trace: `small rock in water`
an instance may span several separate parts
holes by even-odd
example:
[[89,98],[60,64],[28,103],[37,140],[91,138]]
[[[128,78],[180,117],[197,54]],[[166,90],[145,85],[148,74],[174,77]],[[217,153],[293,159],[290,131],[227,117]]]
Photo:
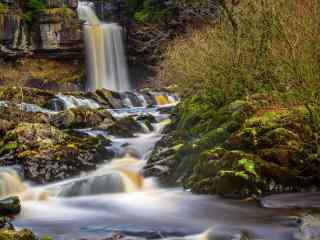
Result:
[[21,209],[20,199],[16,196],[12,196],[14,197],[9,197],[1,199],[0,200],[0,214],[4,216],[15,215],[20,213]]

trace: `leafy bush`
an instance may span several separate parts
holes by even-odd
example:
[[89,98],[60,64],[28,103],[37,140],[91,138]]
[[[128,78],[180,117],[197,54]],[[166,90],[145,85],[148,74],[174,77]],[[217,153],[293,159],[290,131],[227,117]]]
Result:
[[171,14],[175,6],[174,1],[149,0],[128,0],[127,3],[126,10],[127,8],[127,14],[132,17],[138,22],[155,21],[160,19],[160,18],[168,15]]
[[45,1],[43,0],[29,0],[25,2],[24,8],[24,12],[23,16],[26,22],[27,21],[28,23],[32,23],[36,17],[37,16],[41,13],[45,11],[47,7]]
[[259,1],[241,0],[239,4],[233,5],[227,1],[221,0],[220,12],[221,16],[219,23],[194,32],[189,39],[181,39],[168,49],[160,77],[166,84],[178,84],[178,90],[184,95],[188,96],[195,95],[216,98],[218,97],[224,101],[229,101],[256,93],[277,93],[288,100],[302,101],[309,102],[315,100],[320,87],[320,27],[320,20],[319,16],[320,4],[319,0],[263,0]]

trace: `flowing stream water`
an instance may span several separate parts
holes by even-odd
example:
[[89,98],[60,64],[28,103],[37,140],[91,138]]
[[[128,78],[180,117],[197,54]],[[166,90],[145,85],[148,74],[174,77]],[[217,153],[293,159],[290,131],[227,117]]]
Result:
[[[131,239],[157,239],[161,238],[178,239],[256,239],[277,240],[310,239],[308,238],[296,238],[298,227],[297,220],[293,217],[298,213],[288,207],[292,205],[304,207],[317,206],[320,194],[316,193],[305,194],[277,195],[266,198],[263,202],[266,208],[262,207],[254,201],[243,201],[222,199],[216,196],[206,196],[196,195],[178,188],[165,188],[160,185],[155,178],[145,178],[141,175],[141,171],[149,155],[157,141],[161,138],[161,131],[168,122],[166,114],[157,113],[157,118],[159,122],[155,124],[155,130],[144,134],[138,134],[133,138],[121,138],[111,137],[113,147],[118,153],[116,158],[100,165],[96,171],[84,173],[77,177],[48,185],[40,186],[34,186],[30,183],[21,180],[15,168],[2,168],[0,172],[1,196],[19,194],[22,200],[22,212],[14,221],[15,226],[30,228],[40,236],[49,235],[58,240],[89,239],[103,239],[114,236],[115,232]],[[92,135],[101,134],[95,131],[82,130]],[[135,110],[140,113],[140,108],[132,108],[131,112]],[[243,238],[245,232],[250,238]],[[123,109],[120,115],[125,113],[127,109]]]

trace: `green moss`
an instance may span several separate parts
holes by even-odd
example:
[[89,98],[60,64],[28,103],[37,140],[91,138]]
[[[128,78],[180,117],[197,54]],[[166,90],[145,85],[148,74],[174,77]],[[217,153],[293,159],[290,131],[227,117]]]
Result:
[[23,17],[26,22],[30,24],[37,18],[37,16],[45,11],[47,7],[46,5],[46,1],[44,0],[27,0],[24,4],[24,10]]
[[46,15],[60,16],[67,17],[65,18],[75,15],[75,13],[72,9],[65,6],[66,7],[56,8],[50,8],[48,9],[44,8],[43,11]]
[[0,155],[5,153],[9,153],[8,152],[16,150],[18,147],[18,146],[17,142],[12,142],[5,144],[0,150]]
[[8,10],[7,4],[6,6],[4,3],[0,2],[0,14],[3,14],[7,12]]
[[250,128],[256,128],[258,132],[258,133],[263,132],[279,127],[279,123],[281,119],[288,115],[288,111],[284,111],[278,112],[274,111],[270,111],[265,113],[261,116],[254,116],[250,118],[245,122],[244,126]]
[[30,231],[30,230],[24,229],[19,231],[9,230],[0,230],[0,240],[36,240],[36,238],[34,234]]
[[136,21],[141,23],[153,21],[157,21],[162,18],[168,16],[172,14],[175,7],[175,3],[176,2],[172,1],[166,4],[161,1],[149,0],[130,0],[126,1],[126,14],[132,17]]

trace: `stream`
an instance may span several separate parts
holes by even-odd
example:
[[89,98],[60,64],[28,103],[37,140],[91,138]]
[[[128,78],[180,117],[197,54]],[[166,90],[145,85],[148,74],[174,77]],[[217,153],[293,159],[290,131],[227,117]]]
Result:
[[[86,239],[95,240],[118,236],[133,239],[153,239],[166,238],[173,239],[252,239],[280,240],[303,239],[319,239],[317,238],[301,238],[297,237],[299,222],[295,216],[304,211],[303,208],[319,207],[320,193],[286,194],[270,196],[261,201],[265,207],[261,207],[256,201],[223,199],[217,196],[196,195],[179,188],[165,188],[160,185],[155,178],[143,178],[141,171],[157,141],[161,139],[163,127],[168,123],[168,116],[151,109],[150,112],[155,115],[158,122],[154,124],[154,131],[140,134],[136,134],[134,138],[123,138],[111,137],[112,147],[117,154],[115,158],[100,165],[95,171],[84,173],[77,177],[42,186],[34,186],[30,183],[21,181],[15,173],[11,177],[11,187],[22,192],[20,196],[22,200],[22,213],[15,218],[14,223],[18,228],[29,228],[40,236],[50,235],[53,239],[61,240]],[[113,112],[119,116],[133,114],[134,108],[124,109]],[[107,134],[100,131],[92,131],[88,129],[78,130],[93,136]],[[142,114],[149,111],[145,108],[136,108],[136,113]],[[293,208],[299,206],[300,210]]]

